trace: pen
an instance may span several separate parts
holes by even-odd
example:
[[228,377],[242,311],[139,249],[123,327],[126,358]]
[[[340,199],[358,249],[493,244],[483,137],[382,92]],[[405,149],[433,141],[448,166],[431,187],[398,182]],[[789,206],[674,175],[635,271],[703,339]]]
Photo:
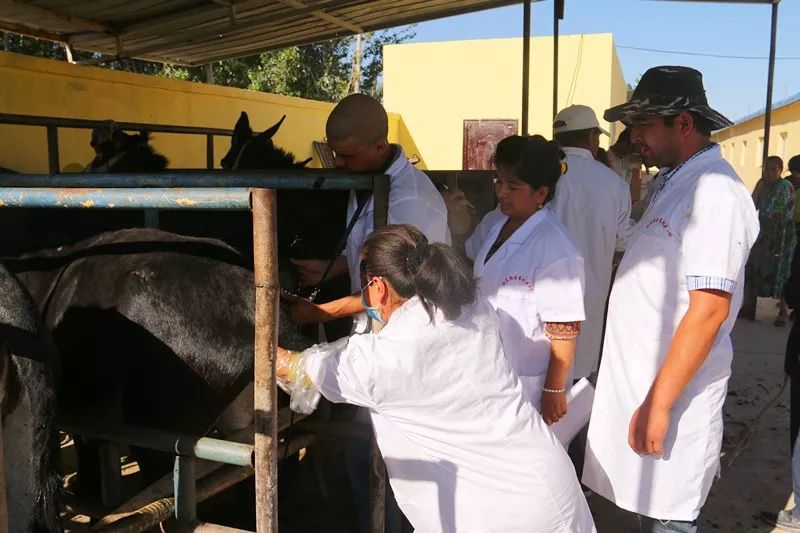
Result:
[[[465,198],[467,210],[472,214],[476,214],[477,212],[477,208]],[[449,191],[449,187],[445,184],[443,184],[443,187],[445,191]]]

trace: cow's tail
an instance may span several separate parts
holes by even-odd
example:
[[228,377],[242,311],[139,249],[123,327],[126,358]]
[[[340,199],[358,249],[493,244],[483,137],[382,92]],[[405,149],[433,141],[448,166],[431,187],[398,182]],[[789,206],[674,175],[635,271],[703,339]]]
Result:
[[[62,531],[59,522],[58,496],[62,486],[57,467],[59,444],[56,416],[57,410],[56,381],[52,366],[43,360],[19,356],[2,349],[0,357],[4,357],[10,371],[6,377],[7,389],[3,409],[5,472],[11,531],[29,531],[33,533],[58,533]],[[41,339],[46,345],[50,339]]]

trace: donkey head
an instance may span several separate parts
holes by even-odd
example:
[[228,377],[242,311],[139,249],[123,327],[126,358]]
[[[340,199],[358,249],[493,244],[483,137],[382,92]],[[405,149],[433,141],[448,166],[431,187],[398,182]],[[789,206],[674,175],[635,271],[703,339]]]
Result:
[[311,159],[296,163],[293,154],[275,146],[272,139],[284,121],[285,115],[274,125],[263,132],[255,135],[249,124],[249,118],[246,112],[242,112],[235,126],[231,142],[231,148],[221,161],[221,165],[225,169],[276,169],[303,168]]
[[149,135],[146,131],[131,135],[119,129],[113,121],[108,121],[102,126],[93,129],[90,145],[94,148],[96,155],[95,159],[89,164],[88,172],[151,172],[162,171],[167,167],[168,161],[163,155],[157,153],[149,144]]

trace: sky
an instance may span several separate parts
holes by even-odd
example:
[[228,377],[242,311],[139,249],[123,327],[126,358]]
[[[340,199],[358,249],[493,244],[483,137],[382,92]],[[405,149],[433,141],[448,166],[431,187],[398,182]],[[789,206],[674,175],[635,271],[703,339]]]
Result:
[[[632,84],[649,67],[666,64],[690,66],[702,71],[709,103],[733,121],[765,108],[771,15],[771,7],[767,5],[728,4],[639,0],[565,0],[565,16],[560,25],[560,34],[612,33],[626,81]],[[416,26],[414,42],[517,37],[522,35],[522,4],[422,23]],[[800,93],[800,0],[782,0],[779,5],[778,32],[773,103]],[[535,36],[552,35],[553,0],[546,0],[532,4],[532,31]],[[735,59],[697,56],[636,50],[626,47],[720,55],[756,57],[758,59]]]

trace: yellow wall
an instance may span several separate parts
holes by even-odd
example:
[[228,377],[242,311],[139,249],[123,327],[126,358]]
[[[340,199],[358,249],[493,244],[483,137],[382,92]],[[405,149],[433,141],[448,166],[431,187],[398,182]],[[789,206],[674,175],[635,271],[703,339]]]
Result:
[[[259,131],[273,125],[284,113],[288,117],[274,139],[277,146],[292,151],[299,160],[314,156],[311,141],[323,139],[325,122],[333,104],[219,86],[180,81],[70,64],[0,51],[0,112],[19,114],[88,119],[113,119],[119,121],[232,129],[241,111],[247,111],[254,130]],[[48,172],[45,128],[0,125],[0,165],[20,172]],[[205,137],[156,133],[152,135],[152,145],[170,160],[170,168],[205,168]],[[89,144],[90,130],[59,129],[59,150],[62,169],[71,163],[87,164],[94,156]],[[419,153],[399,116],[390,114],[390,140],[403,144],[409,154]],[[227,137],[216,137],[215,142],[215,158],[217,166],[231,144]]]
[[[460,169],[462,165],[463,120],[468,119],[517,119],[521,129],[521,73],[522,39],[489,39],[481,40],[402,44],[384,47],[384,104],[388,110],[400,114],[421,151],[420,155],[431,169]],[[616,129],[601,120],[604,109],[625,101],[625,84],[610,34],[563,36],[559,48],[559,108],[574,104],[585,104],[593,108],[604,126],[614,134]],[[552,137],[552,73],[553,41],[550,36],[532,39],[531,54],[530,132]]]
[[[734,167],[746,184],[752,189],[761,175],[761,165],[764,131],[764,116],[761,114],[716,133],[712,137],[721,147],[723,155]],[[770,133],[769,154],[781,156],[785,165],[792,156],[800,154],[800,98],[774,109],[772,113]]]

